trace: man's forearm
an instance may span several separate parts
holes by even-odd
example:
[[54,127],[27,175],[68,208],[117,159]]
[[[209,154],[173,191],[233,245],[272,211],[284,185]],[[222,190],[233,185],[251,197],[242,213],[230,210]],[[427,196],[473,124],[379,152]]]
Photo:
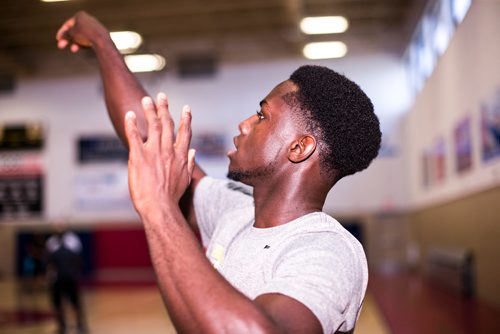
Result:
[[98,37],[93,46],[96,55],[98,59],[100,71],[103,83],[106,104],[110,118],[117,133],[124,143],[127,144],[124,129],[124,116],[127,111],[132,110],[137,112],[138,120],[138,127],[143,139],[146,135],[146,127],[143,115],[137,111],[142,110],[141,103],[141,98],[148,95],[136,77],[130,72],[125,63],[122,56],[116,48],[108,33]]
[[153,264],[157,275],[161,292],[170,315],[178,331],[193,330],[206,333],[221,332],[247,333],[276,332],[277,328],[271,318],[255,303],[234,288],[212,267],[188,226],[179,210],[171,204],[170,208],[163,206],[161,213],[155,214],[150,213],[142,217],[145,228]]
[[[127,143],[124,132],[124,125],[123,121],[125,113],[130,110],[141,111],[141,99],[147,94],[137,79],[128,69],[121,55],[114,44],[110,36],[108,29],[98,20],[94,17],[83,11],[79,11],[75,15],[64,22],[56,33],[57,46],[61,49],[68,47],[73,52],[77,52],[80,48],[89,47],[93,49],[98,59],[101,74],[103,82],[106,103],[111,120],[118,134],[126,145]],[[143,114],[137,113],[137,122],[141,136],[145,138],[145,124]]]

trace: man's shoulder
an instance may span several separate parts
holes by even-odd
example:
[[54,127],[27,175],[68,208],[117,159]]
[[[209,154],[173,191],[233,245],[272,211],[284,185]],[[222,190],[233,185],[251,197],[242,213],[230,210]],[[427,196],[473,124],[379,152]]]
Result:
[[253,188],[238,182],[229,180],[217,179],[206,176],[199,183],[196,189],[195,196],[195,205],[200,205],[204,210],[211,211],[215,210],[219,213],[221,208],[223,211],[253,206]]
[[227,191],[236,192],[248,196],[253,196],[253,188],[240,182],[235,181],[227,179],[219,179],[208,176],[204,176],[200,181],[198,188],[209,191],[213,191],[218,189],[223,191]]
[[290,231],[295,231],[301,233],[318,233],[323,232],[329,234],[331,233],[336,234],[342,231],[342,226],[336,219],[329,215],[320,211],[307,214],[292,221],[287,224]]
[[285,242],[289,247],[296,248],[304,247],[312,249],[315,248],[322,248],[336,251],[343,249],[349,252],[358,254],[363,252],[361,243],[340,223],[333,217],[323,212],[316,212],[304,216],[289,223],[287,228],[284,232],[282,236],[286,241]]

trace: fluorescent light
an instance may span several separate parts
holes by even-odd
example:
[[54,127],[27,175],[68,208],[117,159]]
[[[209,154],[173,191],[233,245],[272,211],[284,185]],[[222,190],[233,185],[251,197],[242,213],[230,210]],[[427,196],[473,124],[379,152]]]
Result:
[[164,57],[160,55],[156,54],[139,54],[135,55],[128,55],[124,57],[126,63],[131,72],[145,72],[160,71],[166,65],[166,61]]
[[347,46],[343,42],[337,41],[333,41],[331,42],[320,42],[310,43],[306,45],[303,49],[303,53],[306,58],[311,59],[319,59],[340,58],[344,56],[347,52]]
[[70,0],[41,0],[39,1],[46,2],[59,2],[68,1],[72,1]]
[[322,34],[341,33],[346,31],[348,27],[348,22],[346,18],[342,16],[322,16],[320,17],[307,17],[301,20],[300,25],[301,30],[306,34]]
[[119,31],[115,32],[110,33],[111,38],[120,52],[123,53],[131,53],[138,49],[142,42],[142,38],[140,34],[132,31]]

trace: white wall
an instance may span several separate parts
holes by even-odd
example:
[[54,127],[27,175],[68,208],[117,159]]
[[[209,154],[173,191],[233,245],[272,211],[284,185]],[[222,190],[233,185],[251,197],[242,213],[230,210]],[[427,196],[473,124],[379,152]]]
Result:
[[[455,33],[448,48],[438,63],[434,72],[425,84],[423,89],[416,98],[416,102],[411,111],[406,117],[404,126],[405,130],[405,159],[408,163],[411,203],[417,208],[458,198],[500,184],[500,158],[486,162],[482,161],[480,151],[480,105],[484,102],[491,102],[495,95],[500,93],[500,40],[498,36],[500,29],[500,2],[495,0],[475,0],[464,20]],[[446,178],[442,185],[430,188],[422,187],[422,152],[431,145],[438,137],[444,137],[447,149],[446,162]],[[473,161],[471,170],[461,176],[454,171],[453,142],[453,130],[457,123],[467,115],[471,115],[472,127]]]
[[[47,130],[46,146],[43,154],[47,179],[45,192],[46,204],[46,218],[50,219],[62,215],[68,215],[77,220],[99,221],[108,220],[135,220],[135,214],[130,208],[103,212],[81,212],[75,209],[75,178],[87,169],[76,164],[76,139],[83,134],[100,134],[113,132],[106,113],[98,76],[90,76],[53,79],[36,78],[19,80],[16,91],[10,95],[0,95],[0,123],[41,121]],[[144,78],[144,83],[150,93],[165,91],[169,96],[171,112],[176,120],[183,104],[191,104],[193,111],[193,131],[216,129],[226,131],[229,142],[237,132],[237,124],[243,119],[254,113],[260,100],[278,83],[286,79],[297,66],[301,65],[304,61],[286,61],[252,64],[222,66],[214,79],[182,80],[169,71],[154,78]],[[384,136],[385,141],[398,145],[397,125],[400,114],[408,109],[408,94],[406,89],[404,73],[400,60],[389,55],[377,54],[359,58],[318,62],[343,73],[360,84],[371,98],[387,132]],[[405,206],[405,175],[401,167],[402,161],[399,155],[387,158],[378,158],[367,171],[340,181],[324,210],[340,213],[374,211],[390,207]],[[226,174],[226,160],[219,162],[201,165],[210,173],[222,177]],[[115,165],[104,169],[125,170],[126,165]]]

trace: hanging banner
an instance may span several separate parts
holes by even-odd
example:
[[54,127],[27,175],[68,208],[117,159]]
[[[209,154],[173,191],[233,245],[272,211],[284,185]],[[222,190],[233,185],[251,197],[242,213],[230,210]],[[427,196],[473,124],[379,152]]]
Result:
[[43,212],[43,191],[44,183],[42,159],[40,153],[8,153],[2,152],[0,155],[0,220],[13,220],[20,219],[37,218],[41,216]]

